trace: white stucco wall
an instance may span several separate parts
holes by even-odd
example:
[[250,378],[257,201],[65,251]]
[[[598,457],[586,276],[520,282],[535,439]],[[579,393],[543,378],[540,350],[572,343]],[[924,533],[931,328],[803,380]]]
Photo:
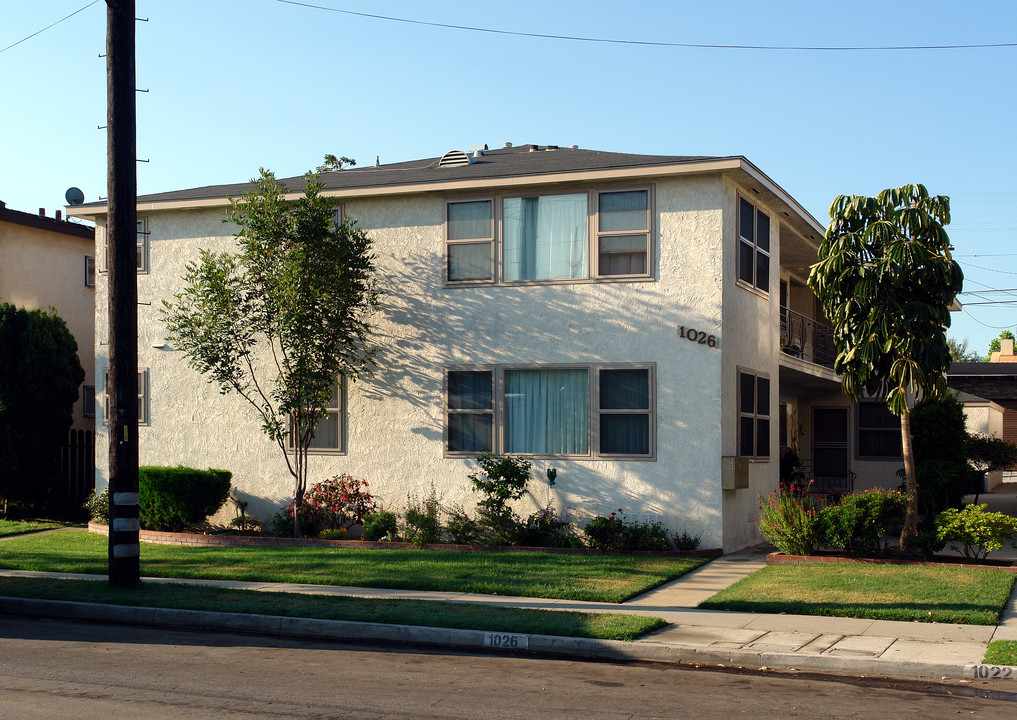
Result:
[[[777,340],[749,330],[756,323],[775,319],[775,300],[768,304],[749,294],[737,301],[732,320],[745,311],[746,317],[726,326],[724,248],[736,246],[721,239],[725,215],[732,219],[731,193],[718,176],[696,176],[657,182],[654,189],[657,220],[654,264],[657,281],[459,288],[442,288],[444,196],[434,194],[348,201],[344,208],[374,239],[384,300],[377,321],[380,367],[376,376],[352,385],[348,394],[348,452],[343,456],[311,456],[311,483],[344,471],[366,479],[387,508],[402,510],[408,494],[424,495],[432,484],[444,503],[460,503],[471,511],[476,500],[466,476],[477,466],[464,458],[443,458],[441,397],[444,365],[473,363],[524,364],[627,362],[656,364],[656,458],[650,461],[536,460],[532,495],[516,507],[525,515],[548,497],[542,471],[550,464],[558,470],[554,504],[585,517],[615,511],[662,514],[668,528],[702,534],[702,547],[736,547],[747,531],[728,531],[721,518],[728,505],[740,515],[733,527],[744,526],[757,490],[770,481],[754,470],[754,487],[721,504],[720,457],[734,452],[734,440],[721,432],[722,418],[731,410],[722,360],[732,346],[740,348],[737,360],[770,372],[776,409],[776,365],[761,367],[755,358]],[[223,396],[188,367],[182,351],[152,348],[166,339],[158,308],[177,290],[187,261],[197,259],[199,248],[222,250],[232,247],[234,228],[222,224],[218,210],[150,213],[150,272],[139,279],[139,318],[139,365],[150,369],[150,423],[140,431],[141,463],[229,468],[239,491],[251,502],[248,512],[267,520],[290,497],[292,484],[278,448],[263,435],[254,412],[235,396]],[[721,335],[721,349],[712,349],[677,337],[678,324]],[[99,423],[97,444],[98,486],[106,484],[106,429]],[[106,325],[101,312],[97,324],[100,353],[97,376],[101,378],[105,360]],[[105,308],[105,277],[101,278],[97,303]],[[776,259],[772,295],[776,298]]]
[[[723,188],[724,233],[723,292],[723,360],[722,375],[723,439],[723,456],[738,456],[738,374],[740,368],[770,379],[770,443],[769,460],[752,461],[749,466],[749,488],[723,491],[723,548],[728,551],[760,543],[763,539],[758,529],[759,497],[777,489],[779,474],[778,433],[778,408],[779,380],[777,354],[779,347],[779,260],[780,230],[779,213],[733,183],[725,182]],[[764,293],[738,283],[738,214],[739,193],[769,215],[771,248],[769,292]]]

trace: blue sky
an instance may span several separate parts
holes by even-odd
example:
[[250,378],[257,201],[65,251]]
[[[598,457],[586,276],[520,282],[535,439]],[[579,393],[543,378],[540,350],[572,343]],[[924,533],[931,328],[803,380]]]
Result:
[[[140,194],[251,179],[262,165],[282,176],[296,175],[319,164],[325,152],[354,157],[360,165],[430,157],[479,143],[555,144],[621,152],[688,155],[744,155],[800,201],[824,225],[831,201],[840,193],[870,194],[908,182],[924,182],[932,193],[951,195],[953,222],[948,229],[967,277],[965,290],[1017,289],[1017,185],[1014,181],[1017,47],[943,50],[815,51],[688,48],[581,42],[474,32],[362,17],[269,0],[137,0],[137,59],[138,95],[138,149]],[[918,46],[1017,42],[1017,2],[990,1],[724,2],[602,2],[590,0],[523,0],[503,1],[310,0],[323,7],[430,22],[530,33],[669,43],[786,46]],[[0,75],[5,89],[0,128],[0,197],[9,207],[29,211],[62,207],[65,189],[74,185],[92,202],[105,194],[105,73],[105,2],[99,2],[23,43],[1,50],[88,4],[88,0],[49,0],[43,4],[0,0]],[[951,334],[981,353],[1002,328],[1017,325],[1016,306],[980,304],[955,315]]]

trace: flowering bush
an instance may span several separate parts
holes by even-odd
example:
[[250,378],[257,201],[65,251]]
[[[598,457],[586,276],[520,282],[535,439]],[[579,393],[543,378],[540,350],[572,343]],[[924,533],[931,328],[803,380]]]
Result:
[[92,492],[86,500],[83,507],[89,512],[90,517],[93,522],[108,525],[109,523],[109,493],[108,487],[99,493]]
[[759,523],[760,530],[766,540],[774,545],[783,553],[791,555],[808,555],[814,552],[818,539],[818,517],[813,500],[803,493],[785,490],[781,490],[766,497],[759,496],[761,513]]
[[469,517],[462,506],[457,505],[444,509],[448,517],[445,528],[450,541],[457,544],[475,544],[483,541],[482,529],[478,521]]
[[579,545],[574,525],[560,517],[554,508],[548,507],[532,514],[524,521],[520,523],[515,540],[516,544],[525,546],[546,547],[575,547]]
[[[344,473],[314,485],[305,495],[304,504],[310,507],[315,514],[319,516],[319,528],[334,530],[342,529],[347,530],[353,525],[362,523],[365,515],[376,510],[376,504],[368,490],[369,484],[366,480],[360,480]],[[303,514],[300,521],[303,525]]]
[[[291,500],[288,504],[279,510],[272,518],[272,528],[274,536],[283,537],[294,537],[294,501]],[[321,515],[305,501],[300,505],[300,524],[302,537],[316,537],[322,528]]]

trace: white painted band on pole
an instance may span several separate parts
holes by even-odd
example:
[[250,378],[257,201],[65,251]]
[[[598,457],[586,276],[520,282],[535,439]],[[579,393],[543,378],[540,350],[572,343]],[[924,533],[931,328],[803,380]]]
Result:
[[136,557],[140,557],[140,545],[136,543],[134,544],[122,544],[114,545],[113,550],[113,554],[114,558]]
[[140,518],[115,518],[113,522],[113,531],[140,531]]
[[114,503],[117,505],[123,505],[127,506],[134,505],[139,505],[140,499],[139,493],[119,492],[114,493]]

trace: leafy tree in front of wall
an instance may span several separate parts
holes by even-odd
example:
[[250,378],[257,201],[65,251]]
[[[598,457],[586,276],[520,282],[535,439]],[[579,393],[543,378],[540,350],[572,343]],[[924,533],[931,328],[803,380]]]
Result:
[[225,220],[237,224],[237,251],[217,253],[202,249],[199,261],[188,263],[183,291],[164,304],[164,318],[172,341],[186,354],[190,365],[219,387],[222,394],[237,393],[259,414],[264,432],[276,443],[294,481],[294,537],[300,537],[300,509],[307,486],[307,453],[319,422],[324,418],[336,385],[354,381],[374,368],[371,318],[378,296],[371,239],[348,218],[335,219],[335,201],[320,194],[323,186],[312,172],[305,176],[304,195],[290,202],[285,187],[264,169],[253,190],[240,199],[231,199]]
[[7,501],[37,505],[49,499],[60,478],[60,449],[66,445],[72,421],[72,408],[85,375],[78,358],[76,341],[64,322],[54,311],[20,309],[4,302],[0,307],[0,508],[6,510]]
[[1010,330],[1003,330],[998,337],[992,339],[989,346],[988,353],[984,360],[987,362],[991,361],[992,353],[1001,351],[1001,340],[1005,339],[1014,340],[1016,335]]
[[963,276],[960,266],[952,259],[949,238],[943,226],[950,222],[949,197],[931,196],[923,185],[915,184],[882,191],[877,197],[839,195],[830,208],[831,219],[808,281],[833,325],[837,354],[834,369],[842,375],[842,391],[855,401],[864,394],[886,398],[889,410],[900,417],[908,503],[906,519],[901,534],[901,548],[906,552],[916,551],[918,515],[917,479],[910,416],[916,398],[941,397],[946,391],[945,373],[951,361],[945,333],[951,322],[949,309],[962,288]]
[[973,479],[981,476],[969,466],[969,439],[963,407],[954,397],[948,394],[940,398],[928,399],[919,402],[912,411],[911,419],[918,489],[919,510],[924,515],[934,515],[948,508],[961,506],[964,495],[974,492]]

